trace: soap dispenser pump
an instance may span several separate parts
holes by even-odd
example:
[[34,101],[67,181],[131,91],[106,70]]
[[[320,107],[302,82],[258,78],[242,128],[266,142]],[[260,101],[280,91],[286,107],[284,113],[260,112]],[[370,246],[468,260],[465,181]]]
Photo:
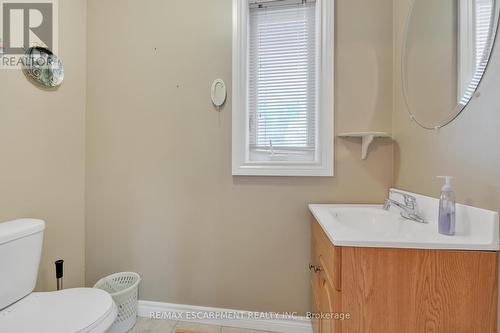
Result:
[[448,176],[437,176],[445,180],[444,186],[442,187],[439,205],[439,209],[438,230],[440,234],[447,235],[455,235],[455,196],[451,182],[452,177]]

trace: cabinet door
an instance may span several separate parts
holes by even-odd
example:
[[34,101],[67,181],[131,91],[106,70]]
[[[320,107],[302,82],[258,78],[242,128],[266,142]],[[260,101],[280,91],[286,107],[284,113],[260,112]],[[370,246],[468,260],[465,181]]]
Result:
[[333,319],[336,313],[340,313],[342,308],[341,297],[341,258],[342,248],[334,247],[317,222],[313,218],[312,223],[312,237],[311,262],[312,266],[311,281],[313,305],[312,304],[313,312],[320,314],[321,320],[313,319],[312,324],[315,333],[341,333],[341,321]]
[[[317,248],[317,238],[314,232],[312,234],[312,245],[311,249],[310,272],[311,294],[311,308],[314,315],[318,315],[320,312],[320,296],[321,292],[320,283],[320,274],[314,269],[319,267],[319,258]],[[313,316],[311,319],[314,333],[321,333],[321,325],[319,317]]]
[[319,294],[320,302],[321,323],[321,333],[342,333],[342,321],[335,319],[335,315],[341,312],[342,305],[341,300],[341,292],[334,289],[332,281],[329,278],[327,271],[322,270],[320,274],[320,290]]
[[342,248],[333,245],[318,223],[314,219],[312,223],[314,250],[319,262],[318,265],[325,271],[326,277],[331,284],[332,289],[341,292],[341,258]]
[[320,312],[322,316],[320,323],[321,323],[321,333],[331,333],[335,332],[334,329],[334,322],[329,317],[334,311],[333,300],[333,296],[330,291],[330,289],[326,280],[322,279],[321,283],[320,296]]
[[[312,311],[314,315],[319,315],[321,311],[321,300],[320,296],[322,292],[320,285],[320,279],[319,274],[313,272],[312,270],[311,275],[311,301]],[[314,333],[323,333],[321,330],[321,325],[320,320],[318,316],[313,316],[311,319],[313,330]]]
[[360,248],[343,248],[342,287],[343,309],[351,314],[351,320],[343,322],[344,332],[400,333],[405,332],[467,333],[488,333],[497,332],[497,252],[402,249]]

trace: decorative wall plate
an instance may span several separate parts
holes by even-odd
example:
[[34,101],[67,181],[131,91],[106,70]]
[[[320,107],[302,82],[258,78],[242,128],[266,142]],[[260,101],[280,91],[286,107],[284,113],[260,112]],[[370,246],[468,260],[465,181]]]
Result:
[[217,107],[217,109],[221,108],[224,104],[226,100],[227,96],[227,89],[225,84],[223,80],[221,79],[217,79],[213,82],[211,90],[211,96],[213,104]]
[[64,68],[62,63],[59,58],[46,48],[36,46],[38,47],[32,47],[26,50],[24,60],[24,71],[27,76],[36,83],[46,87],[53,88],[59,86],[63,82],[64,76]]

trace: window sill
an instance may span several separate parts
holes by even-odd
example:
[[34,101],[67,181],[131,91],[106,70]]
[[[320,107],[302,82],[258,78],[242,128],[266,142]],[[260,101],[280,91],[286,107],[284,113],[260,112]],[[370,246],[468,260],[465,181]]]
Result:
[[234,168],[232,174],[234,176],[270,176],[279,177],[283,176],[294,177],[334,177],[333,167],[326,168],[313,165],[289,165],[278,165],[274,166],[266,165],[247,165]]

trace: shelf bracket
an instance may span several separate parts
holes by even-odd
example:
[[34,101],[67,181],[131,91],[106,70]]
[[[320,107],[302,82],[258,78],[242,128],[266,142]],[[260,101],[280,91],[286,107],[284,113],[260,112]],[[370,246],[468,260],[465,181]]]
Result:
[[349,133],[344,133],[337,136],[345,138],[353,137],[356,138],[361,138],[362,142],[362,146],[361,157],[364,160],[366,160],[368,155],[369,148],[375,138],[389,138],[393,137],[388,133],[384,132],[353,132]]
[[362,136],[362,153],[361,151],[362,156],[361,156],[363,160],[366,160],[368,155],[368,150],[375,137],[374,135],[364,135],[366,136]]

